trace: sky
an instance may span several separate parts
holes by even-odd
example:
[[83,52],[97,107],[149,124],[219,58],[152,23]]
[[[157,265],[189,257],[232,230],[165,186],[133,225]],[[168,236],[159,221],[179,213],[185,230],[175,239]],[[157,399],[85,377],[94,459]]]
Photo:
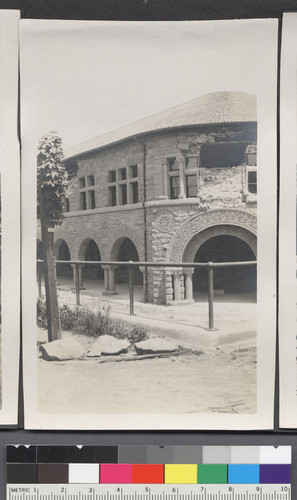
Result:
[[238,90],[257,93],[257,46],[261,32],[257,23],[264,21],[224,21],[219,24],[213,21],[195,22],[115,22],[43,21],[21,20],[21,113],[23,140],[36,144],[41,136],[52,130],[57,131],[62,138],[64,149],[124,125],[185,102],[207,93],[222,90]]

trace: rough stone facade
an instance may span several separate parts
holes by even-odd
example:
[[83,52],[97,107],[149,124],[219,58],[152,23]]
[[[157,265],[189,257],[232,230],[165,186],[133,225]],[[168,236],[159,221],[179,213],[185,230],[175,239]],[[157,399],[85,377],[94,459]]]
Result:
[[[69,189],[69,210],[62,225],[55,229],[55,244],[56,258],[60,258],[59,249],[62,241],[67,242],[71,260],[85,260],[86,249],[91,239],[97,244],[101,261],[118,261],[123,242],[129,240],[137,251],[139,261],[156,262],[176,262],[181,264],[175,269],[149,268],[147,274],[141,270],[148,282],[144,284],[149,302],[163,304],[192,300],[191,285],[193,269],[182,268],[182,263],[194,259],[199,246],[211,238],[222,235],[229,235],[245,242],[256,255],[256,195],[251,192],[252,204],[242,192],[248,193],[245,152],[247,146],[256,142],[257,135],[256,122],[187,127],[143,134],[81,155],[65,163],[71,174],[71,185]],[[105,293],[115,293],[117,274],[111,266],[105,266]],[[129,261],[129,245],[125,255]]]

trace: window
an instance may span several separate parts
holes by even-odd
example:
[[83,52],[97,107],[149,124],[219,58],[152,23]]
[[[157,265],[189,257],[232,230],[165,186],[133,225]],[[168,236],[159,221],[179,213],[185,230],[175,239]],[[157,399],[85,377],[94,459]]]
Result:
[[179,171],[179,167],[178,162],[177,162],[175,157],[173,158],[168,158],[167,160],[169,172],[169,177],[170,195],[170,199],[178,199],[180,194],[180,186]]
[[[199,189],[198,179],[198,175],[199,156],[194,156],[192,157],[185,157],[183,164],[181,159],[179,162],[175,157],[171,158],[167,158],[168,171],[169,181],[169,195],[170,199],[188,198],[192,198],[197,197]],[[180,177],[182,174],[182,178]]]
[[193,175],[186,175],[186,196],[187,198],[196,197],[198,192],[197,181],[197,175],[195,174]]
[[257,174],[256,170],[248,170],[247,173],[247,186],[249,193],[256,194],[257,192]]
[[130,174],[130,178],[134,178],[138,177],[138,165],[133,165],[129,167]]
[[90,186],[94,186],[94,176],[92,175],[90,176],[88,176],[87,179],[87,185]]
[[79,188],[85,188],[86,184],[85,183],[85,177],[81,177],[83,178],[79,178]]
[[84,191],[82,192],[80,192],[80,210],[85,210],[87,209],[86,196],[86,192]]
[[95,204],[95,182],[94,175],[87,175],[89,176],[79,178],[80,200],[80,210],[94,209],[96,205]]
[[64,203],[64,208],[65,212],[69,212],[70,210],[70,202],[69,198],[65,196]]
[[108,200],[109,206],[113,206],[130,204],[134,204],[138,203],[139,199],[138,190],[138,165],[137,164],[133,165],[129,165],[128,167],[122,167],[117,170],[112,170],[108,172],[108,182],[109,198]]
[[89,190],[88,193],[88,208],[90,209],[94,209],[95,207],[95,191],[93,190]]
[[134,182],[130,184],[132,193],[131,192],[132,202],[133,204],[138,203],[138,182]]
[[121,186],[120,184],[121,200],[121,205],[126,205],[127,203],[127,184],[122,184]]
[[109,187],[109,205],[112,206],[116,206],[117,202],[116,201],[116,186],[113,186]]
[[109,183],[117,182],[116,181],[116,170],[111,170],[113,171],[109,171],[108,174],[108,179]]
[[120,176],[120,180],[126,180],[127,176],[126,168],[120,168],[119,171]]

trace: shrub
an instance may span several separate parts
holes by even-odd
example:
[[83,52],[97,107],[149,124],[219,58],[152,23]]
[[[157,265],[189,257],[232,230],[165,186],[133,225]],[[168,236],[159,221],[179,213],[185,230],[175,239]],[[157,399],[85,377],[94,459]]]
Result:
[[138,326],[133,326],[128,335],[128,339],[132,344],[143,341],[148,339],[148,330],[144,327],[140,325]]
[[44,301],[40,298],[38,298],[37,303],[36,311],[37,319],[37,325],[41,328],[47,328],[47,319],[46,302]]
[[59,310],[59,315],[61,328],[64,330],[72,330],[74,329],[78,314],[77,309],[72,309],[68,306],[67,305],[63,305]]
[[[62,330],[67,330],[79,335],[85,335],[89,337],[97,338],[101,335],[110,335],[118,339],[128,339],[131,344],[148,339],[148,330],[140,325],[129,325],[119,320],[111,318],[109,314],[110,308],[103,306],[95,312],[85,308],[72,308],[67,305],[63,305],[59,310],[60,325]],[[45,301],[38,299],[37,304],[37,325],[43,328],[47,328],[47,320],[46,305]]]

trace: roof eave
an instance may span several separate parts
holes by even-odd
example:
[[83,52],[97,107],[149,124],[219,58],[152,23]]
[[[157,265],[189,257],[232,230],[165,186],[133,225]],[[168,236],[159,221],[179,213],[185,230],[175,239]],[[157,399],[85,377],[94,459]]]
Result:
[[90,155],[96,152],[124,142],[132,139],[136,137],[142,137],[149,134],[157,134],[157,133],[170,131],[178,129],[179,130],[185,128],[210,127],[221,125],[235,125],[249,123],[256,123],[257,125],[257,120],[249,120],[251,121],[244,120],[246,121],[230,122],[222,122],[208,123],[194,124],[175,126],[146,131],[137,133],[115,141],[113,141],[107,144],[83,151],[79,153],[69,156],[65,157],[64,160],[66,162],[70,160],[78,159],[79,157],[86,156]]

